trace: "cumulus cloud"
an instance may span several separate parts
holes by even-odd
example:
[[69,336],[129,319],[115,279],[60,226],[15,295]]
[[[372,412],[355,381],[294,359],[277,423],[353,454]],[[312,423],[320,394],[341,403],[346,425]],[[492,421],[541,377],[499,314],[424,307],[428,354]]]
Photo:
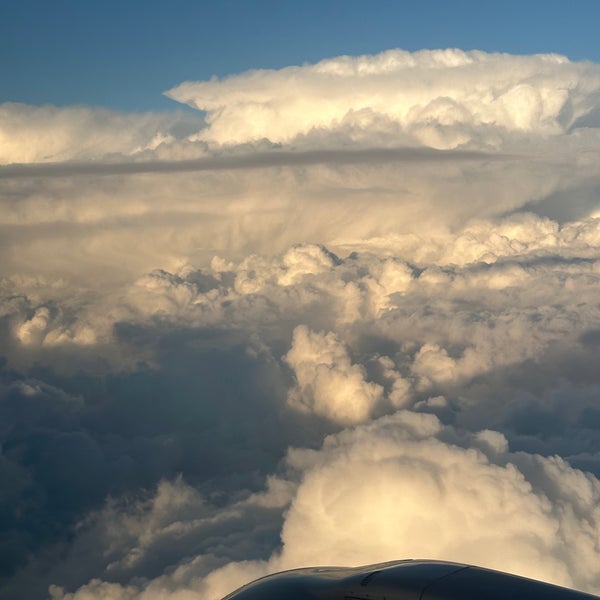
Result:
[[[328,438],[320,452],[293,451],[288,459],[303,471],[302,482],[287,514],[283,528],[281,561],[286,565],[308,564],[317,555],[321,564],[356,564],[382,561],[395,552],[403,556],[426,556],[475,563],[577,587],[598,590],[599,581],[592,563],[582,564],[582,555],[592,562],[598,551],[598,533],[597,508],[600,486],[595,478],[573,469],[558,457],[523,456],[507,454],[501,437],[494,439],[491,431],[478,434],[467,449],[444,440],[447,435],[433,416],[401,413],[375,421],[371,425]],[[557,497],[557,485],[562,490]]]
[[350,564],[423,556],[473,562],[598,592],[600,442],[598,396],[600,256],[598,66],[551,55],[521,57],[449,50],[334,58],[321,63],[180,85],[168,95],[206,111],[206,115],[120,114],[90,108],[1,106],[0,229],[0,583],[7,598],[95,599],[219,598],[236,586],[270,571],[317,563]]
[[[571,468],[562,458],[510,453],[504,436],[494,431],[480,431],[457,444],[455,432],[442,426],[435,417],[400,411],[366,425],[326,438],[321,450],[292,449],[286,461],[297,482],[282,488],[283,482],[272,482],[264,497],[280,499],[287,508],[281,534],[281,548],[268,559],[232,563],[211,571],[209,554],[181,565],[176,572],[140,585],[125,586],[92,581],[73,595],[54,588],[52,597],[77,599],[105,595],[110,598],[152,598],[176,592],[184,597],[218,599],[244,581],[279,569],[318,564],[356,565],[384,561],[392,555],[423,556],[478,564],[597,592],[600,586],[595,567],[598,548],[600,483],[592,476]],[[146,551],[136,545],[166,547],[153,538],[156,513],[167,509],[168,518],[173,520],[194,493],[177,481],[175,485],[163,484],[143,514],[143,533],[137,533],[134,561],[140,560]],[[185,544],[184,526],[200,540],[203,527],[215,526],[213,519],[189,518],[161,531],[161,535],[177,536],[177,544]],[[120,514],[111,516],[108,523],[120,522],[129,530],[135,527],[132,515]],[[234,508],[248,510],[262,496],[253,496]],[[230,509],[220,511],[217,518],[223,522],[232,518]],[[164,496],[177,491],[177,499],[164,503]],[[194,513],[202,512],[199,498]]]
[[294,371],[297,382],[296,386],[290,390],[288,401],[292,406],[301,410],[311,411],[346,426],[362,422],[368,419],[374,407],[382,397],[382,386],[365,381],[363,369],[358,365],[353,365],[347,352],[332,333],[327,334],[310,332],[305,326],[299,326],[294,331],[292,347],[284,359]]

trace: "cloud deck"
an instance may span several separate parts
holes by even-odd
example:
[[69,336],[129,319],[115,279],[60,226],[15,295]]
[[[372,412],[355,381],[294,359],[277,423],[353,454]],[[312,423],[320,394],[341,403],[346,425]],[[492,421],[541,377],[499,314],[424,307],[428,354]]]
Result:
[[0,336],[3,360],[0,373],[1,575],[5,598],[89,599],[220,598],[238,585],[272,571],[311,564],[355,565],[409,557],[425,557],[480,564],[599,593],[600,511],[599,406],[600,314],[599,101],[600,67],[554,55],[522,57],[450,50],[330,59],[316,65],[246,73],[222,80],[183,83],[167,94],[206,113],[125,115],[86,108],[0,106],[0,136],[8,142],[0,158]]

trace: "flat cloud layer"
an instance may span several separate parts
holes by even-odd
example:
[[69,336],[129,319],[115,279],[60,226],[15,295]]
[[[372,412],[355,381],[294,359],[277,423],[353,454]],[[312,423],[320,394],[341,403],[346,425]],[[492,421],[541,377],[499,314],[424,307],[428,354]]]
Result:
[[167,94],[206,113],[123,115],[90,108],[0,106],[0,265],[0,475],[0,578],[5,598],[100,599],[219,598],[249,580],[275,570],[315,564],[349,565],[413,557],[471,562],[600,593],[600,444],[600,306],[597,299],[600,280],[600,66],[555,56],[515,56],[451,50],[410,53],[394,50],[376,56],[334,58],[317,64],[182,84]]

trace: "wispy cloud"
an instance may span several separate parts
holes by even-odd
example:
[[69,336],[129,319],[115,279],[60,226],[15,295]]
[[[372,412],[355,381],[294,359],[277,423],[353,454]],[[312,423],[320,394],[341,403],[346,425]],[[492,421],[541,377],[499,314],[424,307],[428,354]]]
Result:
[[387,164],[398,162],[427,162],[519,159],[517,158],[495,153],[471,150],[439,150],[421,147],[415,148],[403,147],[401,148],[375,148],[290,151],[282,150],[218,156],[187,160],[97,162],[54,162],[15,164],[0,166],[0,179],[32,177],[69,177],[81,175],[120,175],[154,173],[174,173],[204,171],[255,169],[283,166],[338,165]]

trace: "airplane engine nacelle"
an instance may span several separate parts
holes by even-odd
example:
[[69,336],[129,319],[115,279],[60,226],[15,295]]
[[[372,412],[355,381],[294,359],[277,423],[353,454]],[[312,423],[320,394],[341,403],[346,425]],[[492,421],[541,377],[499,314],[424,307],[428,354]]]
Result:
[[404,560],[353,568],[333,567],[321,567],[296,569],[267,576],[246,585],[229,595],[222,600],[598,600],[597,596],[497,571],[456,563],[426,560]]

